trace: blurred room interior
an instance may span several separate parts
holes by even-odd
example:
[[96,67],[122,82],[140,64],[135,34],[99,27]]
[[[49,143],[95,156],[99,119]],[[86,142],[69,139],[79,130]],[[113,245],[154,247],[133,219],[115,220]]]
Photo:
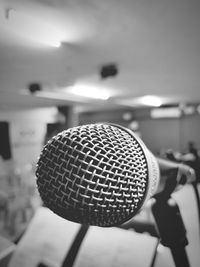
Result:
[[[48,220],[52,222],[52,227],[73,227],[64,221],[53,222],[52,214],[44,210],[35,182],[35,170],[37,161],[43,146],[51,137],[64,130],[75,126],[93,123],[113,123],[126,127],[135,132],[155,155],[178,162],[183,162],[194,168],[198,185],[200,178],[200,51],[200,2],[196,0],[151,0],[147,1],[133,0],[0,0],[0,239],[0,266],[61,266],[61,262],[67,249],[62,248],[60,254],[55,252],[41,265],[42,257],[37,256],[38,262],[31,263],[18,262],[21,254],[20,248],[26,240],[30,225],[40,212],[48,227]],[[198,208],[190,184],[175,196],[180,206],[191,241],[187,247],[190,259],[191,267],[197,267],[200,261],[198,250],[200,249]],[[117,228],[114,234],[106,229],[109,238],[121,243],[120,238],[126,243],[127,233],[137,233],[130,238],[144,240],[138,247],[156,246],[158,237],[149,207],[147,207],[124,229]],[[155,266],[173,266],[171,256],[166,252],[163,257],[154,262]],[[131,266],[150,266],[151,258],[142,263],[144,252],[138,252],[138,263]],[[89,266],[83,255],[75,262],[75,266]],[[106,261],[100,265],[97,260],[92,266],[111,266]],[[133,263],[127,249],[127,267]],[[100,237],[96,233],[97,243],[104,244]],[[58,233],[53,234],[60,236],[62,247],[66,243]],[[51,243],[50,239],[43,235],[46,243]],[[67,237],[67,230],[63,230]]]

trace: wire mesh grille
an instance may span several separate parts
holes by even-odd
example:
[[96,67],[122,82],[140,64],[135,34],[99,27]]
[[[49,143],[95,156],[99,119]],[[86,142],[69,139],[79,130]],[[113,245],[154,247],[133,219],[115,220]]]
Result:
[[38,189],[45,205],[59,215],[69,220],[85,224],[104,226],[118,225],[125,221],[135,214],[143,202],[145,196],[148,180],[148,172],[146,160],[144,152],[137,140],[127,132],[113,125],[101,124],[91,124],[72,128],[60,133],[49,141],[45,146],[38,161],[36,173]]

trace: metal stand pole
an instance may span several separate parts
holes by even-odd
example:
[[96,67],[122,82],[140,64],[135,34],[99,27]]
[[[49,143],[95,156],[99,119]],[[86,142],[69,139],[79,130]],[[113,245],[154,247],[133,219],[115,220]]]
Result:
[[[162,244],[167,247],[170,248],[176,267],[188,267],[190,266],[185,247],[189,244],[186,235],[186,231],[180,212],[178,205],[175,201],[171,196],[171,194],[174,190],[175,184],[176,179],[168,179],[162,192],[157,194],[154,198],[155,200],[152,206],[152,211],[160,236]],[[173,171],[169,174],[172,175],[177,174],[178,173]]]

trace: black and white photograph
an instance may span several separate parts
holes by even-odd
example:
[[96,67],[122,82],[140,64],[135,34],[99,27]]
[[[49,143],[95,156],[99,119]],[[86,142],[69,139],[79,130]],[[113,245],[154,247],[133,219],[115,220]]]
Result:
[[200,0],[0,0],[0,267],[200,267]]

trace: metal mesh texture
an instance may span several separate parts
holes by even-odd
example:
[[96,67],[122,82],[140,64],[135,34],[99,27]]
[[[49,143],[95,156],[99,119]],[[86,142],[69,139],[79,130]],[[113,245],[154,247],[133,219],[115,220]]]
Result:
[[129,219],[136,213],[143,203],[147,189],[148,179],[148,173],[147,164],[144,152],[137,140],[127,132],[113,125],[101,124],[90,124],[69,129],[60,133],[54,137],[45,145],[38,161],[36,173],[38,189],[44,204],[56,213],[66,219],[80,223],[101,226],[110,226],[119,225]]

